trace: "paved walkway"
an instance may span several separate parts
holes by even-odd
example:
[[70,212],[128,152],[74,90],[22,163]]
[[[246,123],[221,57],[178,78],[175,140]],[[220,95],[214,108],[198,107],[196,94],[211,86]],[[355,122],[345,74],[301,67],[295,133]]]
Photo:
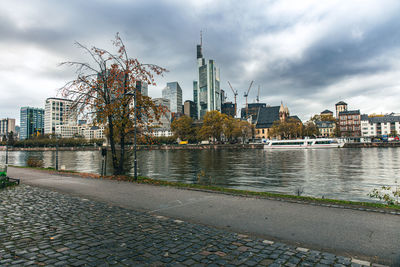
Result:
[[67,195],[41,188],[22,185],[15,188],[7,189],[0,192],[0,235],[1,239],[0,250],[0,266],[42,265],[67,266],[103,266],[172,265],[176,266],[209,265],[243,265],[252,266],[259,265],[282,266],[312,266],[316,264],[342,266],[348,266],[352,263],[350,258],[336,256],[329,253],[323,253],[248,237],[213,228],[171,219],[166,217],[148,214]]
[[[296,251],[296,247],[303,247],[332,252],[337,255],[344,255],[348,259],[354,256],[372,262],[378,262],[393,266],[399,266],[400,215],[384,214],[339,208],[331,208],[261,199],[240,197],[209,193],[112,181],[80,178],[75,176],[63,176],[23,169],[9,168],[9,174],[15,177],[22,178],[23,184],[37,185],[111,204],[137,211],[135,214],[140,217],[161,220],[157,216],[165,216],[179,219],[184,221],[182,231],[188,226],[199,227],[196,223],[216,227],[220,230],[204,227],[225,235],[232,235],[231,232],[245,233],[262,238],[260,239],[244,238],[261,245],[267,245],[262,240],[280,240],[289,245],[278,244],[284,248],[281,252],[298,253],[307,251],[302,249]],[[255,247],[237,240],[232,242],[240,244],[236,249],[225,253],[225,257],[230,255],[240,247],[248,247],[244,253]],[[307,260],[310,264],[319,262],[322,258],[311,260]],[[197,250],[195,254],[212,252],[216,251]],[[328,253],[334,262],[338,262],[338,258]],[[257,256],[259,252],[253,252],[252,256]],[[274,260],[268,256],[265,260]],[[227,259],[231,262],[236,259]],[[167,222],[175,222],[168,219]],[[225,240],[221,237],[217,240]],[[99,203],[95,205],[105,205]]]

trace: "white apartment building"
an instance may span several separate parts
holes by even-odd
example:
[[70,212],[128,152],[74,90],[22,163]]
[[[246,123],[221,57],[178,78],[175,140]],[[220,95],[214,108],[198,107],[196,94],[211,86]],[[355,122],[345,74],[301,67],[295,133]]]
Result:
[[168,137],[173,136],[173,134],[171,130],[165,129],[157,129],[159,128],[155,129],[150,133],[155,137]]
[[56,126],[61,125],[77,125],[77,118],[76,114],[71,113],[70,108],[73,102],[73,101],[67,99],[55,98],[47,98],[45,103],[44,122],[44,134],[51,134],[56,132]]
[[104,130],[104,126],[98,127],[100,126],[80,125],[81,126],[75,125],[57,125],[55,129],[55,134],[56,134],[62,138],[72,138],[78,136],[84,137],[86,139],[105,139]]
[[396,135],[400,134],[400,116],[396,116],[386,115],[378,117],[368,117],[368,115],[361,115],[361,132],[362,136],[369,137],[380,136],[385,135],[396,134]]

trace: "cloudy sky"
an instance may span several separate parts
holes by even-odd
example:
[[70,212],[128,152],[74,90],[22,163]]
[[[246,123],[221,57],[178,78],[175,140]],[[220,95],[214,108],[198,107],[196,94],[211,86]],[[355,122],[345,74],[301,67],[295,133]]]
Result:
[[196,76],[196,46],[199,42],[199,31],[203,30],[203,53],[206,58],[215,59],[220,68],[222,88],[228,92],[228,101],[233,101],[233,95],[228,85],[227,80],[239,91],[239,107],[245,105],[243,94],[253,79],[255,83],[249,94],[249,102],[255,101],[258,85],[261,89],[260,95],[261,101],[271,105],[287,104],[292,115],[297,114],[303,120],[326,109],[334,110],[334,104],[340,100],[347,102],[350,109],[360,109],[362,113],[377,113],[400,112],[400,1],[394,0],[324,0],[271,0],[249,1],[185,0],[156,1],[146,0],[83,1],[71,0],[60,1],[15,0],[0,2],[0,94],[2,98],[0,109],[0,117],[14,117],[19,123],[19,110],[21,106],[44,107],[45,98],[57,96],[57,89],[75,77],[72,69],[57,66],[60,62],[72,60],[89,61],[88,56],[74,45],[75,40],[86,45],[112,49],[111,42],[116,32],[120,33],[126,44],[129,54],[144,63],[153,63],[167,68],[169,72],[157,79],[157,86],[148,88],[150,96],[160,97],[162,88],[170,81],[178,81],[183,90],[183,99],[193,99],[192,83]]

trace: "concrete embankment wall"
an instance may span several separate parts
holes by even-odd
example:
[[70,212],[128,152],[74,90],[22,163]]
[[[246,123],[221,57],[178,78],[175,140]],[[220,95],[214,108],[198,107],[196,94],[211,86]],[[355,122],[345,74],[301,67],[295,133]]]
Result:
[[[31,147],[27,148],[19,147],[9,147],[8,150],[11,151],[56,151],[56,147]],[[100,147],[59,147],[58,151],[96,151],[100,150]],[[0,147],[0,151],[4,151],[7,149],[4,147]]]
[[[138,150],[192,150],[215,149],[263,149],[264,145],[262,144],[210,144],[192,145],[162,145],[140,146],[137,147]],[[362,148],[385,147],[400,147],[400,142],[383,142],[381,143],[345,143],[344,148]],[[31,148],[9,147],[9,151],[54,151],[57,149],[54,147],[41,147]],[[100,151],[102,147],[59,147],[59,151]],[[130,146],[125,149],[129,150],[133,150],[133,146]],[[0,151],[4,151],[7,149],[4,147],[0,147]],[[107,148],[110,150],[110,147]]]
[[[192,150],[213,149],[262,149],[264,145],[260,144],[232,144],[234,145],[228,144],[203,144],[201,145],[161,145],[141,146],[137,146],[138,150]],[[43,147],[27,148],[13,147],[9,147],[9,151],[54,151],[57,149],[54,147]],[[101,147],[59,147],[59,151],[97,151],[101,150]],[[125,149],[132,150],[134,146],[130,146]],[[0,151],[7,149],[4,147],[0,147]],[[109,146],[107,150],[110,150]]]
[[400,147],[400,142],[381,142],[377,143],[345,143],[344,147],[347,148],[365,148],[382,147]]
[[202,145],[173,145],[151,146],[144,146],[140,147],[140,149],[145,150],[157,149],[164,150],[180,150],[187,149],[185,150],[204,149],[256,149],[262,149],[264,145],[262,144],[236,144],[232,145],[228,144],[207,144]]

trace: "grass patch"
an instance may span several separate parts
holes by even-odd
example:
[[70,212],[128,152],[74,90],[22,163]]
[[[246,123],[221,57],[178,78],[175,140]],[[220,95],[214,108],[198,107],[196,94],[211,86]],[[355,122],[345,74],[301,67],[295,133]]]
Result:
[[342,205],[358,207],[400,210],[400,205],[389,205],[381,203],[353,201],[312,197],[266,192],[262,192],[243,190],[222,187],[213,185],[191,184],[152,179],[151,178],[139,176],[136,182],[133,177],[124,175],[118,176],[105,176],[103,177],[97,174],[89,173],[83,173],[67,170],[61,170],[57,171],[53,168],[44,168],[21,166],[11,166],[11,167],[35,169],[38,170],[61,174],[69,174],[76,175],[81,177],[100,178],[121,181],[127,181],[142,184],[147,184],[161,186],[167,186],[179,188],[193,189],[198,190],[244,196],[250,196],[264,198],[271,198],[291,200],[297,200],[307,202],[321,203],[337,205]]

